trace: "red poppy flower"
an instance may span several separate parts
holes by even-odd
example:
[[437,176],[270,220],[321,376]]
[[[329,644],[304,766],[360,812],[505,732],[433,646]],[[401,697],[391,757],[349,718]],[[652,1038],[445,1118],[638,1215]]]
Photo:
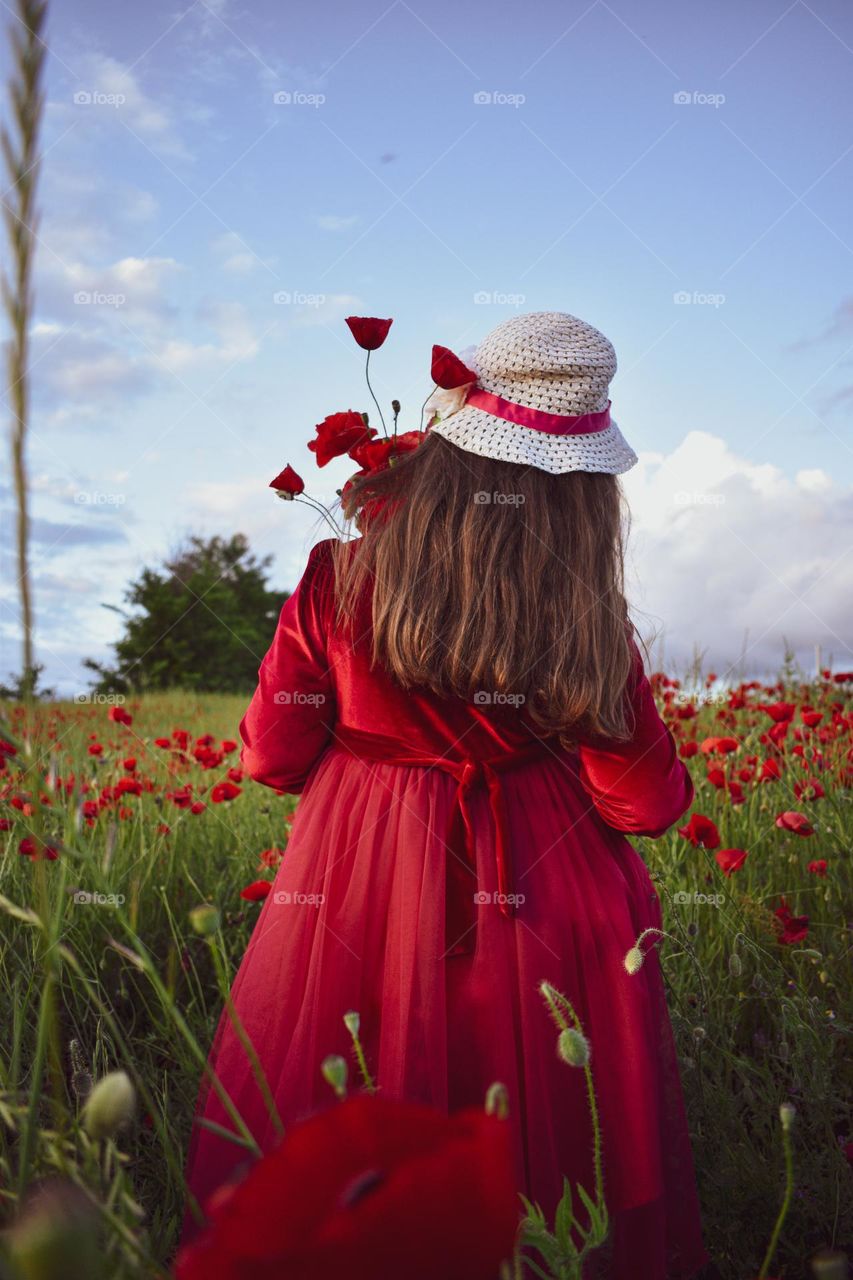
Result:
[[156,746],[160,748],[167,749],[171,747],[172,743],[170,739],[164,738],[156,738],[154,741]]
[[812,728],[816,727],[823,718],[823,713],[812,710],[801,710],[801,718],[803,722],[807,727]]
[[697,754],[699,750],[698,743],[694,740],[690,740],[683,742],[679,748],[679,756],[685,759],[691,758]]
[[232,800],[241,794],[241,788],[229,781],[216,784],[212,789],[210,798],[213,803],[219,803]]
[[305,485],[304,481],[289,464],[270,483],[269,487],[287,496],[291,500],[304,491]]
[[393,450],[393,442],[391,438],[364,441],[356,445],[348,451],[348,456],[361,468],[366,471],[374,471],[382,469],[387,465]]
[[203,1237],[178,1255],[175,1280],[248,1280],[263,1276],[287,1276],[289,1280],[367,1280],[393,1276],[416,1280],[493,1280],[512,1253],[519,1215],[505,1122],[478,1109],[461,1110],[448,1117],[429,1107],[362,1093],[292,1127],[280,1144],[235,1187],[217,1192],[207,1206],[210,1225]]
[[780,901],[780,906],[775,910],[774,914],[779,923],[779,943],[786,945],[794,944],[804,941],[808,934],[809,916],[793,916],[784,897]]
[[353,317],[346,317],[346,322],[357,344],[364,350],[371,351],[380,348],[386,339],[394,319],[381,319],[370,317]]
[[410,431],[398,434],[394,439],[394,454],[397,455],[404,453],[413,451],[422,443],[428,433],[416,430]]
[[694,813],[686,825],[678,828],[678,834],[689,841],[696,847],[701,847],[711,850],[716,849],[720,843],[720,837],[718,829],[711,819],[703,815]]
[[454,353],[447,348],[439,345],[433,345],[432,352],[431,373],[433,381],[442,389],[451,390],[477,381],[478,376],[476,372],[467,367]]
[[810,861],[807,866],[807,870],[811,873],[823,878],[827,876],[827,861],[824,859]]
[[774,757],[767,759],[763,762],[760,777],[760,781],[771,781],[779,779],[782,773],[782,766],[779,760]]
[[128,725],[132,725],[132,717],[120,706],[111,706],[108,712],[108,719],[113,722]]
[[776,816],[775,825],[779,828],[804,837],[814,833],[814,829],[805,815],[796,811],[786,811]]
[[776,703],[764,705],[761,709],[765,711],[776,723],[783,723],[791,720],[795,714],[796,706],[792,704],[780,701]]
[[349,410],[328,416],[316,426],[317,438],[309,442],[308,449],[315,453],[318,466],[323,467],[332,459],[347,453],[354,446],[370,439],[376,435],[375,429],[366,426],[362,414]]
[[748,855],[747,851],[736,849],[723,849],[716,852],[715,858],[720,868],[724,875],[729,876],[734,872],[742,868]]
[[56,860],[58,857],[58,852],[53,845],[39,844],[34,837],[24,837],[19,843],[19,855],[28,857],[33,861],[43,858],[46,860]]
[[249,884],[240,891],[240,897],[251,902],[263,901],[269,894],[272,888],[272,882],[265,880],[259,880]]

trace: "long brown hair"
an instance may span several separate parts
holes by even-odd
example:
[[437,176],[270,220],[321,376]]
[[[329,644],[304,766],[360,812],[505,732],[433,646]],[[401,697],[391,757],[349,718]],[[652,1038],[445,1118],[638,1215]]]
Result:
[[[618,476],[576,471],[559,475],[466,452],[432,432],[417,449],[398,458],[388,469],[352,480],[341,500],[342,514],[363,532],[354,547],[344,542],[333,544],[338,623],[353,623],[363,590],[372,583],[372,662],[381,664],[403,687],[426,686],[438,694],[523,707],[540,732],[555,732],[570,747],[579,731],[624,739],[634,731],[624,693],[633,662],[631,640],[634,633],[623,592],[627,513]],[[371,515],[360,516],[366,502]]]

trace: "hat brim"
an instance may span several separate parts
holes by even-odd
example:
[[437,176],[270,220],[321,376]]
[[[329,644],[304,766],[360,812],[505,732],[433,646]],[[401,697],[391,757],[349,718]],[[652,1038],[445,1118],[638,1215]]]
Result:
[[458,447],[477,455],[536,468],[552,474],[560,474],[576,471],[623,474],[636,464],[638,459],[612,418],[609,427],[599,432],[575,435],[556,435],[521,426],[472,406],[466,406],[435,424],[430,430],[442,436]]

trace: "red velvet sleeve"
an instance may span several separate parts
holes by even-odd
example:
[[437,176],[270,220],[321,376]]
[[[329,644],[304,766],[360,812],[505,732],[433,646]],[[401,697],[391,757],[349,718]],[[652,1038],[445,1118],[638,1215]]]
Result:
[[637,645],[632,641],[635,663],[626,693],[632,707],[636,728],[630,741],[620,742],[604,738],[590,738],[579,744],[580,780],[604,820],[616,830],[655,838],[667,831],[693,802],[694,786],[688,770],[678,755],[673,736],[659,714]]
[[330,742],[335,718],[334,688],[326,652],[326,621],[332,570],[329,552],[331,539],[313,547],[303,576],[281,610],[274,639],[259,668],[259,683],[240,725],[241,764],[250,777],[262,784],[294,794],[301,793],[311,770]]

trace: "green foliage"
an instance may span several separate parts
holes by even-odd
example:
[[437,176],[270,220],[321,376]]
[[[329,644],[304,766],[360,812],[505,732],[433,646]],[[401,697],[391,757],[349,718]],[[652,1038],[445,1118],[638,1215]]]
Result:
[[88,658],[84,664],[98,676],[93,689],[100,693],[123,693],[183,688],[207,692],[250,692],[255,683],[260,662],[273,636],[275,620],[287,594],[269,590],[266,577],[272,556],[256,559],[250,552],[246,536],[237,533],[229,539],[193,537],[160,571],[146,567],[131,585],[125,599],[138,612],[125,616],[125,632],[115,645],[116,663],[111,669]]

